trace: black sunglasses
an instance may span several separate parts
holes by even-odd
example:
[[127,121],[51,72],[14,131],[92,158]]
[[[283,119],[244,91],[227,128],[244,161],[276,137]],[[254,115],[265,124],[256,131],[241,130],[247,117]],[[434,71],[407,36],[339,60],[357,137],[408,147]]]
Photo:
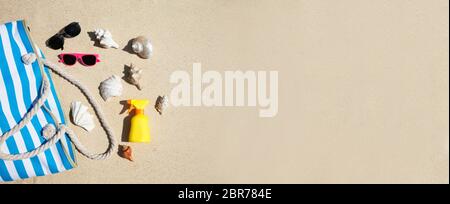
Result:
[[63,50],[64,48],[64,38],[71,38],[76,36],[81,32],[81,28],[78,22],[72,22],[56,34],[47,40],[46,45],[51,48],[56,50],[59,49]]

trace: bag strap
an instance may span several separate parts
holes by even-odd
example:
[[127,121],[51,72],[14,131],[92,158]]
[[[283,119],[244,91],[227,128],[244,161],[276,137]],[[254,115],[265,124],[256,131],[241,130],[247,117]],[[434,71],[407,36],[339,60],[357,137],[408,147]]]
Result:
[[[43,58],[38,57],[37,59],[40,65],[44,64],[54,72],[78,88],[85,96],[94,110],[108,138],[109,144],[105,152],[96,154],[89,152],[85,146],[80,142],[74,132],[67,126],[63,124],[60,124],[55,120],[56,124],[56,133],[52,136],[48,137],[47,141],[35,149],[28,152],[17,154],[7,154],[1,151],[0,152],[0,159],[7,160],[18,160],[31,158],[43,152],[60,140],[62,136],[67,133],[77,150],[83,155],[90,159],[97,160],[107,159],[112,153],[114,151],[117,144],[114,134],[105,118],[104,113],[88,89],[83,86],[79,81],[63,71],[62,69],[55,64]],[[19,131],[28,124],[40,108],[44,108],[54,119],[56,119],[50,111],[44,104],[47,99],[49,94],[51,91],[50,83],[47,75],[43,73],[43,78],[40,97],[35,101],[32,107],[24,116],[21,121],[8,131],[3,134],[0,138],[0,146],[4,144],[7,139]]]

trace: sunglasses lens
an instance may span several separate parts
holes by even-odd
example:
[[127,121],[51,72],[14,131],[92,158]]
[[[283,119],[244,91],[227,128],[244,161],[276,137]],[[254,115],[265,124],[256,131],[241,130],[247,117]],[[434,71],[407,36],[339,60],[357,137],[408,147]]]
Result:
[[64,28],[64,37],[71,38],[76,36],[81,32],[81,28],[78,22],[73,22],[71,23]]
[[64,37],[61,35],[57,35],[59,34],[52,36],[47,42],[47,46],[55,50],[59,49],[63,49],[64,41]]
[[75,64],[77,59],[76,57],[72,55],[66,55],[68,54],[64,55],[63,56],[63,63],[67,65],[73,65]]
[[90,66],[95,65],[97,61],[97,57],[93,55],[84,55],[82,58],[83,63],[88,66]]

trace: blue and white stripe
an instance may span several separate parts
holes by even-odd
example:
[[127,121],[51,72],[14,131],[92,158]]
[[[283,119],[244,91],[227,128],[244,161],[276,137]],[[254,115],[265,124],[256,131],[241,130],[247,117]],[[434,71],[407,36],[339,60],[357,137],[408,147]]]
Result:
[[[26,32],[24,24],[21,20],[0,25],[0,116],[0,133],[4,133],[19,122],[31,106],[33,102],[39,95],[39,91],[42,80],[42,74],[37,62],[27,65],[23,64],[21,60],[21,56],[27,53],[33,52],[32,43]],[[8,181],[52,174],[68,170],[73,168],[69,160],[75,161],[72,146],[69,139],[65,136],[54,146],[42,153],[32,158],[28,159],[13,161],[8,161],[0,160],[0,181]],[[49,123],[55,123],[49,114],[45,111],[42,108],[23,129],[7,140],[5,144],[0,147],[3,152],[14,154],[26,152],[40,146],[45,140],[41,134],[42,127]],[[65,123],[63,113],[54,89],[53,83],[50,78],[52,91],[45,104],[60,121],[61,123]],[[49,76],[49,72],[46,67],[43,73]],[[65,148],[70,155],[66,155],[63,148]],[[37,54],[42,56],[39,50]]]

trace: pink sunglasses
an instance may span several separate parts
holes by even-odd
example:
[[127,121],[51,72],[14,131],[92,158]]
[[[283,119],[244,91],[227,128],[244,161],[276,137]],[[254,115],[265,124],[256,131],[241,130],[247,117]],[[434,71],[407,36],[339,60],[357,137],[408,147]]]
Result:
[[74,65],[78,60],[79,62],[79,63],[85,66],[92,66],[96,64],[98,62],[100,62],[99,55],[97,54],[93,54],[75,53],[61,53],[63,54],[59,54],[58,56],[60,60],[58,61],[66,65],[70,66]]

